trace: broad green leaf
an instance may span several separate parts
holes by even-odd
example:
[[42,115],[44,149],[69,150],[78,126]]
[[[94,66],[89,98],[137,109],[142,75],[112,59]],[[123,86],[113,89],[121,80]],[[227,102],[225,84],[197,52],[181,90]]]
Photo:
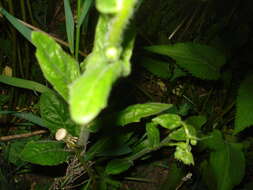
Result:
[[133,164],[131,161],[124,159],[115,159],[111,161],[107,164],[105,171],[108,175],[115,175],[123,172],[130,168]]
[[252,112],[253,104],[253,98],[252,100],[253,94],[253,76],[252,74],[248,76],[247,76],[243,82],[241,84],[238,93],[236,105],[236,114],[235,125],[234,134],[236,134],[244,130],[244,129],[253,125],[253,110]]
[[169,134],[169,138],[172,140],[181,141],[185,141],[187,139],[184,128],[182,127],[178,129],[174,131],[173,131]]
[[159,77],[166,79],[170,78],[172,73],[170,70],[169,65],[169,63],[162,61],[156,60],[151,58],[143,57],[145,58],[141,58],[140,63],[143,67],[153,74]]
[[69,133],[75,136],[76,136],[75,132],[75,128],[78,126],[71,120],[70,116],[68,106],[62,99],[54,94],[50,93],[43,93],[40,98],[40,112],[41,116],[46,123],[47,124],[47,128],[54,134],[57,130],[61,128],[65,128]]
[[160,125],[165,128],[172,130],[181,126],[182,124],[182,122],[180,116],[175,114],[164,114],[160,115],[152,119],[152,121]]
[[218,151],[219,150],[223,150],[225,147],[225,143],[223,139],[222,134],[219,130],[215,130],[207,136],[207,138],[202,141],[201,142],[202,146],[203,144],[205,148],[207,148]]
[[64,0],[64,6],[66,22],[66,26],[67,36],[68,40],[71,53],[73,54],[74,50],[74,21],[71,8],[69,0]]
[[71,56],[64,52],[60,46],[51,38],[45,34],[38,32],[32,32],[32,40],[36,47],[36,56],[45,77],[53,86],[66,101],[68,101],[68,85],[72,82],[79,77],[80,73],[78,64]]
[[178,143],[178,145],[177,145],[175,153],[174,152],[175,159],[182,161],[184,164],[189,165],[191,164],[194,165],[194,161],[193,156],[191,152],[191,146],[186,144],[187,143]]
[[225,57],[222,53],[215,49],[211,47],[204,45],[193,43],[179,43],[172,45],[161,45],[146,47],[145,49],[149,50],[149,51],[163,55],[169,56],[174,59],[179,66],[185,69],[190,72],[193,76],[201,78],[201,79],[216,80],[220,77],[220,68],[224,65],[226,61]]
[[18,78],[14,77],[4,76],[5,75],[0,75],[0,82],[13,86],[21,88],[23,88],[36,91],[41,93],[45,92],[52,91],[52,90],[45,86],[39,83],[32,81]]
[[241,184],[240,183],[244,176],[245,168],[245,159],[244,154],[242,151],[242,146],[241,144],[231,143],[226,143],[224,149],[221,149],[217,151],[211,152],[210,159],[210,167],[216,179],[217,183],[217,190],[229,190],[233,189],[233,187],[239,184]]
[[188,124],[192,125],[193,126],[198,130],[200,130],[202,126],[206,123],[207,119],[206,117],[202,115],[197,115],[199,116],[192,116],[187,118],[185,122]]
[[146,130],[149,143],[151,148],[154,148],[158,146],[160,142],[160,133],[158,127],[157,129],[157,124],[150,122],[152,123],[147,123],[146,126]]
[[86,17],[88,12],[92,6],[94,1],[95,0],[85,0],[83,3],[81,10],[81,13],[79,18],[78,19],[77,23],[77,27],[81,27],[82,24]]
[[87,69],[85,73],[79,78],[71,84],[70,89],[70,101],[69,99],[71,115],[74,121],[80,124],[86,124],[93,120],[100,112],[104,108],[106,107],[108,99],[112,86],[114,82],[118,77],[120,73],[120,66],[118,62],[115,63],[107,64],[106,65],[102,64],[96,67],[91,69]]
[[9,162],[17,166],[20,166],[25,163],[24,161],[20,159],[20,153],[23,149],[25,145],[27,142],[27,140],[17,140],[19,141],[15,141],[9,144],[8,148],[6,152],[4,152],[8,160],[8,162]]
[[182,70],[179,66],[175,65],[175,69],[174,67],[172,78],[170,80],[172,81],[176,79],[181,77],[189,75],[188,74],[188,73]]
[[4,8],[0,7],[0,13],[2,13],[13,26],[23,35],[26,39],[32,43],[31,38],[31,34],[32,30],[28,28],[23,24],[16,18],[7,12]]
[[171,104],[157,103],[146,103],[144,104],[138,104],[132,105],[128,107],[119,113],[117,119],[117,124],[121,126],[124,126],[130,123],[139,122],[142,118],[158,114],[172,107],[172,105]]
[[70,152],[66,151],[64,148],[64,143],[59,142],[55,141],[32,141],[28,143],[27,143],[21,153],[20,157],[22,160],[30,162],[35,164],[51,166],[56,165],[58,165],[64,162],[66,162],[70,155]]

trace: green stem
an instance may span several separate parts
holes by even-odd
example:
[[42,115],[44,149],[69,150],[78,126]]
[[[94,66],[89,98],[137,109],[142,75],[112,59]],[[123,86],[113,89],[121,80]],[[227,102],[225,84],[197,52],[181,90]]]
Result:
[[[80,29],[81,25],[80,27],[77,23],[76,25],[76,33],[75,37],[76,35],[75,46],[75,57],[78,62],[79,49],[80,39]],[[81,0],[78,0],[77,3],[77,21],[79,20],[80,14],[81,4]]]
[[133,13],[134,7],[136,3],[136,0],[123,0],[122,10],[115,15],[113,19],[112,18],[109,24],[108,39],[109,44],[107,45],[109,46],[113,46],[120,47],[120,45],[122,41],[122,36],[125,28],[129,20]]

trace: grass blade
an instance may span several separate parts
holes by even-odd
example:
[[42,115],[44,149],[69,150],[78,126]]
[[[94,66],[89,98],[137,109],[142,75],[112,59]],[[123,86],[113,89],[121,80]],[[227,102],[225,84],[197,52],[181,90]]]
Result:
[[52,91],[52,90],[45,86],[39,83],[32,81],[18,78],[14,77],[10,77],[2,75],[0,75],[0,82],[6,84],[17,87],[22,88],[23,88],[36,91],[41,93],[49,91],[53,92]]
[[0,8],[0,13],[2,13],[11,24],[23,35],[26,39],[32,43],[31,40],[31,34],[32,30],[27,27],[23,24],[16,18],[7,12],[4,8]]
[[81,11],[80,17],[78,19],[77,23],[77,27],[80,27],[85,19],[87,15],[88,12],[92,6],[94,1],[92,0],[85,0],[82,6]]
[[72,12],[71,7],[69,1],[70,0],[64,0],[64,6],[66,21],[66,26],[67,36],[69,44],[70,50],[73,55],[74,52],[74,21]]

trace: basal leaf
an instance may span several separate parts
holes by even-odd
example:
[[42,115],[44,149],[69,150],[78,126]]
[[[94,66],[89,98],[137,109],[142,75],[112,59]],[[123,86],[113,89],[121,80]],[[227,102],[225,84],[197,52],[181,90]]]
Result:
[[252,112],[253,104],[253,98],[252,100],[253,94],[253,75],[250,75],[245,78],[245,79],[241,84],[239,89],[237,98],[236,107],[236,111],[235,128],[234,133],[236,134],[244,130],[244,129],[253,125],[253,110]]
[[38,32],[32,32],[32,40],[36,47],[36,56],[37,58],[43,73],[45,77],[53,86],[60,94],[68,102],[68,85],[77,78],[80,74],[78,63],[69,55],[63,51],[61,47],[51,38],[45,34]]
[[193,43],[179,43],[172,45],[161,45],[146,47],[145,49],[155,53],[168,56],[174,59],[178,65],[190,72],[193,76],[201,78],[201,79],[216,80],[220,77],[220,69],[226,62],[225,58],[223,54],[217,50],[211,47],[204,45]]
[[22,160],[30,162],[35,164],[52,166],[53,165],[57,165],[62,163],[66,161],[70,155],[70,152],[66,151],[64,148],[64,143],[59,142],[55,141],[39,141],[33,142],[35,141],[30,141],[30,142],[26,144],[20,156]]
[[133,165],[134,164],[130,161],[125,159],[115,159],[111,161],[107,164],[105,171],[108,175],[115,175],[121,173],[125,171]]
[[164,114],[160,115],[152,119],[152,121],[160,125],[165,128],[172,130],[181,126],[182,124],[182,122],[180,116],[175,114]]
[[151,148],[157,147],[159,145],[160,141],[160,133],[158,127],[157,129],[157,124],[150,122],[152,123],[147,123],[146,126],[146,130],[149,143]]
[[122,126],[126,125],[130,123],[139,122],[141,119],[142,118],[158,114],[172,107],[172,105],[171,104],[157,103],[146,103],[144,104],[136,104],[128,107],[124,110],[119,113],[117,119],[117,124],[121,126]]
[[74,121],[80,124],[87,124],[97,116],[102,109],[106,107],[110,91],[114,82],[119,76],[121,70],[120,65],[117,61],[116,63],[98,65],[98,66],[93,68],[87,69],[85,73],[79,78],[71,84],[70,89],[70,107],[71,115]]
[[229,190],[233,189],[233,187],[239,184],[243,178],[244,177],[245,167],[245,158],[243,153],[241,144],[231,143],[226,143],[224,149],[219,149],[221,150],[211,152],[210,159],[210,164],[211,170],[217,182],[217,190]]
[[53,134],[60,128],[65,128],[69,133],[75,136],[76,136],[75,132],[75,128],[78,126],[71,120],[70,116],[68,106],[62,99],[54,94],[50,93],[43,93],[40,98],[40,112],[41,116],[46,123],[47,129],[48,127]]

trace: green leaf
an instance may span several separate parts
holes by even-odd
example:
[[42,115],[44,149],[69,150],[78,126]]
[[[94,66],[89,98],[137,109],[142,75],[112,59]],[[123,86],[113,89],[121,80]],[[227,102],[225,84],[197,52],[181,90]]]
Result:
[[239,184],[241,184],[240,183],[244,176],[245,168],[245,159],[244,155],[242,151],[242,146],[241,144],[231,143],[226,143],[224,149],[220,149],[217,151],[211,152],[210,159],[210,167],[215,178],[217,182],[217,190],[229,190],[233,189],[233,187]]
[[202,141],[201,142],[203,146],[204,144],[204,147],[214,150],[221,150],[225,148],[225,143],[223,139],[222,134],[219,130],[214,130],[213,132],[209,134],[207,138]]
[[106,107],[108,98],[110,93],[110,91],[114,82],[118,77],[120,73],[120,66],[118,62],[115,63],[98,65],[97,67],[87,69],[85,73],[78,79],[71,84],[70,89],[70,101],[69,99],[71,115],[74,121],[80,124],[86,124],[93,120],[99,113],[102,109]]
[[23,35],[26,39],[32,43],[31,38],[31,34],[32,30],[27,27],[23,24],[16,18],[7,12],[4,8],[0,7],[0,13],[2,13],[13,26]]
[[117,119],[117,124],[121,126],[124,126],[130,123],[139,122],[141,119],[142,118],[158,114],[172,107],[172,105],[171,104],[157,103],[147,103],[143,104],[138,104],[132,105],[128,107],[119,113]]
[[13,86],[21,88],[23,88],[36,91],[41,93],[45,92],[52,91],[52,90],[45,86],[39,83],[32,81],[18,78],[14,77],[4,76],[5,75],[0,75],[0,82]]
[[133,164],[131,161],[124,159],[115,159],[111,161],[107,164],[105,171],[108,175],[115,175],[123,172],[130,168]]
[[68,106],[62,99],[54,94],[50,93],[43,93],[40,98],[40,112],[41,116],[46,123],[47,128],[54,134],[57,130],[61,128],[65,128],[69,133],[75,136],[75,128],[78,127],[71,119],[70,116]]
[[178,44],[170,45],[162,45],[146,47],[145,49],[149,50],[149,51],[163,55],[169,56],[175,60],[178,65],[190,72],[193,76],[201,78],[201,79],[216,80],[220,77],[220,68],[224,65],[226,61],[224,56],[222,53],[215,49],[211,47],[194,43],[176,43]]
[[71,8],[69,0],[64,0],[64,6],[66,22],[66,28],[68,41],[71,53],[73,54],[74,50],[74,21]]
[[245,78],[245,79],[241,84],[239,89],[237,98],[236,107],[236,114],[235,125],[234,134],[236,134],[244,130],[244,129],[253,125],[253,114],[252,110],[253,106],[253,99],[252,101],[253,93],[253,75],[250,75]]
[[77,78],[79,77],[80,73],[78,64],[70,55],[66,54],[58,44],[51,38],[45,34],[38,32],[32,32],[32,40],[37,48],[36,52],[36,56],[45,77],[53,86],[66,101],[68,100],[68,85]]
[[159,77],[166,79],[170,78],[172,73],[171,72],[169,67],[169,63],[153,59],[145,57],[143,58],[141,58],[140,63],[143,67],[153,74]]
[[178,129],[174,131],[173,131],[169,134],[169,138],[172,140],[180,141],[184,141],[188,138],[186,138],[186,134],[184,128],[183,127]]
[[30,162],[35,164],[51,166],[60,164],[67,161],[68,157],[70,156],[70,152],[67,152],[64,148],[64,143],[59,142],[55,141],[32,141],[28,143],[27,143],[22,151],[20,156],[22,160]]
[[94,1],[92,0],[85,0],[83,3],[81,10],[81,14],[79,18],[78,19],[77,23],[77,27],[81,27],[82,24],[86,17],[88,12],[92,6]]
[[193,156],[191,152],[191,146],[186,144],[187,143],[177,143],[177,145],[175,153],[174,152],[175,159],[182,161],[184,164],[189,165],[191,164],[194,165],[194,161]]
[[160,142],[160,134],[159,130],[156,126],[157,124],[150,122],[152,123],[147,123],[146,126],[146,130],[148,138],[149,143],[151,148],[154,148],[158,146]]
[[160,125],[165,128],[172,130],[181,126],[182,124],[182,122],[180,116],[179,116],[175,114],[163,114],[161,115],[160,115],[152,119],[152,121]]
[[187,118],[185,122],[190,125],[194,126],[197,130],[200,130],[203,125],[207,122],[207,118],[206,117],[202,115],[197,115],[199,116],[192,116]]

